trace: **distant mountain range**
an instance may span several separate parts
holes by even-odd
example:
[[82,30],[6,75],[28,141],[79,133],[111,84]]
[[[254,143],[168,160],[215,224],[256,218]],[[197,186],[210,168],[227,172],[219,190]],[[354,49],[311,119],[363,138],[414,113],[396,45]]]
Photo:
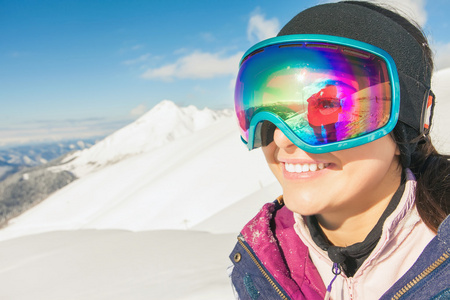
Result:
[[88,139],[66,140],[64,141],[24,145],[7,148],[3,147],[0,151],[0,227],[5,225],[8,220],[18,215],[48,197],[48,196],[76,179],[76,176],[67,171],[53,172],[48,170],[48,168],[60,164],[62,159],[71,152],[89,148],[97,142],[97,138],[90,138]]
[[0,148],[0,181],[4,180],[7,177],[25,168],[38,166],[44,164],[72,151],[85,149],[90,147],[103,138],[102,136],[97,138],[93,138],[70,140],[42,143],[38,143],[9,147]]

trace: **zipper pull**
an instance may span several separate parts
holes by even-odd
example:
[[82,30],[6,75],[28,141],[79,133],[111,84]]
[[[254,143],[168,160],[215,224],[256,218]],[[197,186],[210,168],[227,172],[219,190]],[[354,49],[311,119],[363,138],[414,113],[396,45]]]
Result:
[[325,295],[324,300],[329,300],[330,298],[331,291],[332,287],[332,285],[337,277],[337,276],[341,274],[342,270],[341,266],[337,263],[333,263],[332,272],[335,276],[334,277],[331,281],[327,288],[326,294]]

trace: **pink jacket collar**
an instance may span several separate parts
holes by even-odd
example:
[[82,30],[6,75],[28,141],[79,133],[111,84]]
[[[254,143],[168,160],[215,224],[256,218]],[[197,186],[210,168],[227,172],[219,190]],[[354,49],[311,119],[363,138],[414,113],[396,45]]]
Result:
[[[310,259],[308,253],[308,249],[300,239],[294,229],[294,222],[293,213],[286,208],[277,203],[267,203],[261,210],[244,228],[241,233],[256,255],[265,267],[288,294],[291,299],[323,299],[325,292],[325,286],[316,268]],[[278,202],[283,202],[280,196]],[[271,229],[275,227],[275,232]]]

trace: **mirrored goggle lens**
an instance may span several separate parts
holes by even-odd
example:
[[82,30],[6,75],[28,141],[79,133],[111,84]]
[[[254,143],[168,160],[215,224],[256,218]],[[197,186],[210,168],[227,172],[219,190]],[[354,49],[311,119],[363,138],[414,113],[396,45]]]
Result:
[[388,68],[384,60],[375,55],[343,46],[325,43],[293,43],[271,45],[251,53],[242,61],[236,84],[235,95],[235,108],[238,118],[242,138],[248,143],[251,119],[260,112],[266,112],[274,114],[286,124],[298,138],[310,145],[323,145],[368,134],[386,125],[391,115],[392,91]]

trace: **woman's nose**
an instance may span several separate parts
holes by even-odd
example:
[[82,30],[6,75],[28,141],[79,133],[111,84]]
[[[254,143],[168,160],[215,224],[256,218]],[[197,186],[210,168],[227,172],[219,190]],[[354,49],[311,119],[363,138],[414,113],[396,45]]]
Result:
[[296,144],[295,146],[284,134],[280,129],[276,128],[274,132],[274,134],[273,139],[278,148],[296,148]]

